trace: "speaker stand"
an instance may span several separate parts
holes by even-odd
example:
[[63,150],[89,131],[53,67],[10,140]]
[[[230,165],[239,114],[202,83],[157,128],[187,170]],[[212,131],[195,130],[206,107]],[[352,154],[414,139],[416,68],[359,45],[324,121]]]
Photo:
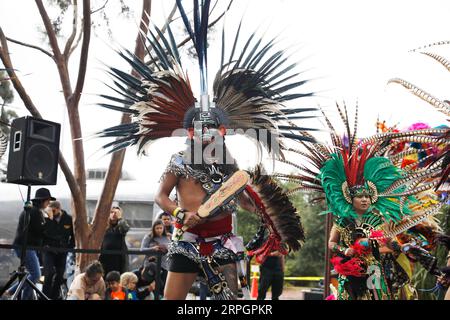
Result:
[[0,291],[0,298],[4,293],[17,279],[19,282],[18,287],[12,296],[10,300],[22,300],[21,295],[26,283],[34,290],[36,294],[44,300],[50,300],[28,277],[29,273],[26,269],[25,265],[25,261],[27,246],[28,231],[30,220],[30,211],[32,207],[31,200],[31,185],[28,185],[27,194],[27,200],[24,207],[25,216],[24,233],[24,240],[21,248],[20,265],[16,271],[15,270],[6,284]]

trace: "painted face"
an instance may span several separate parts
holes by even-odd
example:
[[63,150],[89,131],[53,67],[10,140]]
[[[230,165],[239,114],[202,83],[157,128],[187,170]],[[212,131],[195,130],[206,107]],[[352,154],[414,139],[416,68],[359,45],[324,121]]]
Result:
[[160,224],[160,225],[155,226],[154,228],[155,236],[159,236],[158,237],[162,235],[164,230],[164,226]]
[[213,142],[214,141],[216,136],[220,134],[218,129],[213,127],[206,124],[203,125],[195,127],[194,131],[193,132],[193,138],[195,143],[200,143],[200,141],[202,145],[207,145]]
[[367,211],[371,204],[371,199],[369,195],[365,193],[364,193],[356,195],[353,199],[353,206],[356,212],[359,213],[363,213]]

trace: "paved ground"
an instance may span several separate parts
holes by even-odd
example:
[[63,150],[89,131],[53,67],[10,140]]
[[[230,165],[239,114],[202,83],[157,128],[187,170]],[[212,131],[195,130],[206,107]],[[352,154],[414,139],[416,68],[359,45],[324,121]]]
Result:
[[[311,290],[310,288],[300,287],[286,287],[283,289],[283,293],[280,297],[280,300],[304,300],[305,298],[305,292],[309,292]],[[313,299],[318,300],[322,300],[322,296],[319,294],[311,295],[307,293],[306,294],[306,298],[310,300]],[[271,298],[271,292],[269,291],[266,296],[266,300],[270,300]],[[193,300],[194,296],[191,294],[186,298],[189,300]]]

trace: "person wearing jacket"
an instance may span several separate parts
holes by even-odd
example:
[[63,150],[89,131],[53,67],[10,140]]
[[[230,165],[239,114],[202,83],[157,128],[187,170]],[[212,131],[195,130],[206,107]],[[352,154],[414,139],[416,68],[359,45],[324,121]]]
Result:
[[[107,229],[104,236],[101,248],[101,250],[121,250],[126,251],[128,248],[125,239],[127,233],[130,228],[125,219],[122,218],[122,208],[115,206],[111,210]],[[128,263],[128,257],[126,253],[120,254],[112,254],[102,253],[99,258],[99,260],[102,264],[106,275],[111,271],[117,271],[121,274],[127,271]]]
[[[53,197],[52,197],[49,190],[45,188],[36,189],[35,196],[32,200],[32,207],[28,208],[21,212],[13,245],[17,246],[14,250],[19,259],[21,256],[23,245],[29,246],[39,247],[43,245],[44,232],[46,220],[45,219],[45,210],[46,209],[51,200],[57,200]],[[37,282],[41,275],[38,254],[36,250],[27,249],[24,258],[24,262],[26,269],[29,273],[29,278],[33,283]],[[26,283],[21,298],[24,300],[31,300],[33,296],[33,289]],[[7,291],[8,296],[14,294],[17,288],[18,283]]]
[[[64,248],[73,249],[75,246],[75,242],[72,221],[72,217],[65,211],[61,209],[61,205],[59,201],[51,201],[46,211],[47,213],[46,222],[44,230],[44,238],[43,242],[44,246],[54,248]],[[42,256],[43,260],[44,274],[44,280],[43,291],[50,299],[60,299],[60,287],[64,280],[64,273],[66,268],[67,252],[48,251],[44,251]]]

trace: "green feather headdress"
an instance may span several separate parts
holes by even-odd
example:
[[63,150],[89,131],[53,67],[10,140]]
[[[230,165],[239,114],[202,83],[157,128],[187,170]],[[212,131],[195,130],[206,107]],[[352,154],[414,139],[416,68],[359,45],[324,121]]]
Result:
[[[403,218],[407,219],[417,207],[418,195],[424,191],[429,192],[438,184],[433,179],[440,174],[439,162],[427,168],[412,169],[408,168],[403,171],[400,167],[402,159],[394,154],[389,154],[389,150],[402,142],[412,142],[419,141],[432,144],[438,140],[422,135],[433,133],[441,133],[436,130],[422,130],[399,133],[390,132],[383,134],[379,134],[362,139],[357,139],[358,107],[356,111],[353,130],[351,130],[346,107],[336,106],[345,128],[345,135],[339,134],[326,114],[322,112],[330,133],[331,144],[302,142],[299,148],[285,148],[289,152],[294,153],[302,158],[295,162],[284,159],[278,160],[296,168],[298,172],[291,174],[277,173],[273,175],[282,181],[294,183],[295,187],[290,189],[289,194],[300,192],[310,192],[320,196],[316,200],[326,200],[330,211],[339,218],[352,218],[356,216],[352,203],[352,198],[359,193],[363,192],[369,194],[372,200],[372,207],[368,210],[376,210],[380,212],[386,222],[399,223]],[[433,215],[436,211],[435,205],[413,213],[424,216]]]
[[[384,192],[391,189],[389,188],[397,181],[403,178],[401,169],[395,167],[389,159],[381,157],[374,157],[364,161],[361,178],[357,183],[358,193],[365,192],[370,195],[372,202],[372,208],[376,209],[382,214],[386,221],[399,222],[403,216],[412,213],[407,205],[401,211],[400,204],[400,197],[396,197],[391,195],[383,196]],[[355,186],[350,185],[346,173],[346,166],[342,153],[334,153],[329,160],[326,161],[319,175],[323,188],[329,209],[336,215],[342,218],[353,218],[357,216],[353,209],[352,200],[352,196],[350,189]],[[405,191],[405,186],[399,186],[391,191],[401,193]],[[416,201],[414,197],[409,196],[407,201],[412,202]]]

